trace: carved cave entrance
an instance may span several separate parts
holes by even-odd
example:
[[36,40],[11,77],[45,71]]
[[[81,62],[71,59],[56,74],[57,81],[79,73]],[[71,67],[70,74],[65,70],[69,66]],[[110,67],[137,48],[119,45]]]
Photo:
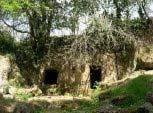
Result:
[[57,81],[59,72],[55,69],[49,69],[45,70],[44,80],[44,84],[48,85],[52,85],[57,84]]
[[90,87],[91,89],[95,89],[97,87],[95,87],[97,82],[100,82],[102,77],[101,76],[101,71],[102,71],[100,66],[96,66],[92,65],[91,67],[90,65]]

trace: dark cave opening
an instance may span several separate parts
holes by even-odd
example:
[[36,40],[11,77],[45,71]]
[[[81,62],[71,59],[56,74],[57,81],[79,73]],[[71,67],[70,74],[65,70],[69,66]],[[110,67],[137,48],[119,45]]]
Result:
[[59,72],[57,70],[53,69],[49,69],[45,70],[44,80],[44,84],[49,85],[57,84],[57,81]]
[[94,66],[90,66],[90,87],[91,89],[95,89],[96,87],[96,83],[101,81],[101,77],[102,79],[101,75],[101,71],[102,71],[100,66],[96,66],[92,65]]

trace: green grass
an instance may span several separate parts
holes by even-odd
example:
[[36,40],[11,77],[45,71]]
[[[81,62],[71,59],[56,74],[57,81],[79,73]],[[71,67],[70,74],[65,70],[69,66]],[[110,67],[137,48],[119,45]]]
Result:
[[20,93],[16,95],[16,98],[21,100],[26,101],[31,97],[32,97],[32,94],[30,93],[28,94],[24,93]]
[[[118,97],[128,97],[123,99],[125,100],[115,106],[115,108],[124,108],[131,109],[136,108],[141,105],[146,101],[147,94],[150,92],[153,92],[153,76],[142,75],[132,80],[121,86],[118,86],[114,88],[107,91],[105,95],[106,95],[108,100],[110,101]],[[99,103],[97,96],[99,94],[100,90],[98,87],[93,94],[92,98],[93,99],[89,101],[82,100],[76,101],[76,102],[78,106],[75,110],[71,105],[72,105],[72,102],[65,103],[66,105],[66,107],[62,108],[49,108],[43,107],[44,103],[38,103],[38,105],[42,107],[39,107],[35,108],[35,113],[96,113],[101,104],[101,100]],[[27,95],[20,93],[16,96],[25,101],[32,95]],[[12,100],[4,100],[6,101],[1,101],[2,104],[7,103],[4,105],[7,105],[9,103],[14,103],[14,101]],[[107,103],[106,104],[107,106]],[[105,107],[105,104],[104,105]]]
[[[76,109],[69,108],[63,109],[58,108],[58,109],[51,110],[45,113],[97,113],[97,109],[100,107],[99,103],[93,101],[93,100],[91,101],[82,101],[78,102],[79,107]],[[71,106],[71,103],[70,104]]]
[[13,99],[0,99],[0,105],[7,106],[14,104],[16,101]]
[[141,75],[143,76],[140,76],[128,82],[128,83],[123,86],[119,86],[114,88],[109,91],[110,93],[111,91],[111,97],[110,97],[111,99],[121,96],[125,95],[128,97],[120,104],[116,106],[120,107],[124,107],[122,108],[130,107],[134,107],[138,106],[142,104],[146,101],[147,94],[150,92],[153,92],[153,76]]
[[[99,103],[92,100],[90,101],[86,101],[84,100],[80,101],[80,100],[76,103],[78,104],[78,108],[76,108],[76,109],[71,106],[72,104],[72,102],[68,103],[64,103],[68,106],[64,108],[55,108],[57,107],[53,108],[48,108],[44,107],[40,108],[39,107],[35,109],[35,113],[97,113],[97,109],[101,106],[100,105]],[[39,104],[39,106],[44,106],[40,104]]]

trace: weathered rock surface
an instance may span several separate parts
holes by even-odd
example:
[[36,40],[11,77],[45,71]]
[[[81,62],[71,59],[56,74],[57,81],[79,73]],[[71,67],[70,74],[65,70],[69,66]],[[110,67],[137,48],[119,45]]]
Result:
[[151,70],[153,70],[153,46],[143,46],[145,47],[141,47],[138,52],[137,59],[137,65],[136,69]]
[[153,113],[153,107],[151,103],[147,102],[146,103],[139,108],[138,107],[137,113]]
[[10,65],[11,67],[10,62],[8,57],[2,56],[0,54],[0,87],[2,87],[2,85],[6,82],[7,78],[7,76],[10,70]]
[[36,85],[33,86],[33,87],[29,89],[25,89],[24,92],[26,92],[28,95],[29,93],[32,94],[32,96],[38,96],[42,95],[42,92],[40,88]]

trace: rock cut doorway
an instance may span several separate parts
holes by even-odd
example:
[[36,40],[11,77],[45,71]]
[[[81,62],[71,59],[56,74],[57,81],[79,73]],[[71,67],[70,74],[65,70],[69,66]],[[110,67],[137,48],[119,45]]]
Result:
[[57,81],[59,72],[55,69],[49,69],[45,70],[44,80],[44,84],[47,85],[52,85],[57,84]]
[[96,87],[96,83],[101,81],[102,76],[101,73],[102,71],[100,66],[97,66],[93,65],[91,66],[90,67],[90,87],[91,89],[95,89]]

